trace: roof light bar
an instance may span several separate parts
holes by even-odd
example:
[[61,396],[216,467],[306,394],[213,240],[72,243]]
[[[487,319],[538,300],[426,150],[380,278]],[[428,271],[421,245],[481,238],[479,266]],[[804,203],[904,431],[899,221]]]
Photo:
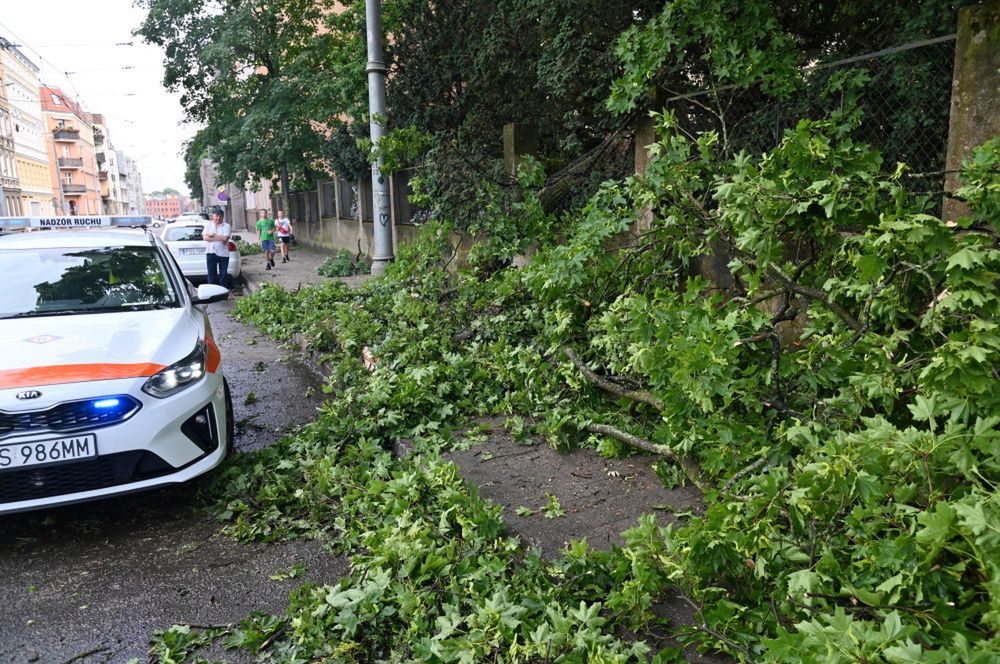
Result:
[[50,216],[48,217],[0,217],[0,229],[10,230],[21,229],[85,228],[104,227],[144,227],[153,225],[152,217],[148,216]]

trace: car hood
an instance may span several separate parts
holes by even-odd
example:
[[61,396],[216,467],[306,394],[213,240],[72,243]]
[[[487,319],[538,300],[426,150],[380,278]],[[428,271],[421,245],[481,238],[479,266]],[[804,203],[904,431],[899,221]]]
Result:
[[0,389],[15,387],[32,387],[52,383],[148,376],[181,359],[191,352],[199,338],[205,334],[205,323],[196,319],[187,309],[179,307],[165,310],[19,318],[0,321],[0,334],[6,342],[0,357]]

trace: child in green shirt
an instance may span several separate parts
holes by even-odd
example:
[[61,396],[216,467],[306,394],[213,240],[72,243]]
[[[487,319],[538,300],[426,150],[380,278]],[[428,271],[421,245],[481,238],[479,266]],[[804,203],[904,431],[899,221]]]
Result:
[[257,221],[256,226],[260,241],[261,247],[265,255],[266,263],[265,270],[271,270],[275,264],[274,257],[276,247],[274,234],[276,226],[275,220],[266,215]]

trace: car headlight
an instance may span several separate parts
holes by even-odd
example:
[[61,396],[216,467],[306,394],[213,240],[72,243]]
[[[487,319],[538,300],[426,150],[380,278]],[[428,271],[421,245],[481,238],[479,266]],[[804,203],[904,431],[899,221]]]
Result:
[[186,388],[201,379],[206,374],[206,346],[204,341],[199,340],[194,350],[188,356],[155,374],[144,383],[142,390],[153,397],[164,398]]

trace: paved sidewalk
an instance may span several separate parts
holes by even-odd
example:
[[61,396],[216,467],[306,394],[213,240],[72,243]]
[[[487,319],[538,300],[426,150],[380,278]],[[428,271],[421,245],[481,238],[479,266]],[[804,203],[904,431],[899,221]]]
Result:
[[[294,291],[306,286],[315,285],[332,280],[341,280],[355,288],[368,279],[370,275],[359,275],[351,277],[326,277],[318,274],[317,269],[334,251],[309,246],[300,243],[290,246],[288,263],[281,263],[280,248],[275,252],[275,267],[266,271],[264,253],[242,257],[242,275],[248,292],[255,292],[263,283],[274,283],[288,290]],[[257,234],[245,231],[236,231],[243,241],[257,245]]]

